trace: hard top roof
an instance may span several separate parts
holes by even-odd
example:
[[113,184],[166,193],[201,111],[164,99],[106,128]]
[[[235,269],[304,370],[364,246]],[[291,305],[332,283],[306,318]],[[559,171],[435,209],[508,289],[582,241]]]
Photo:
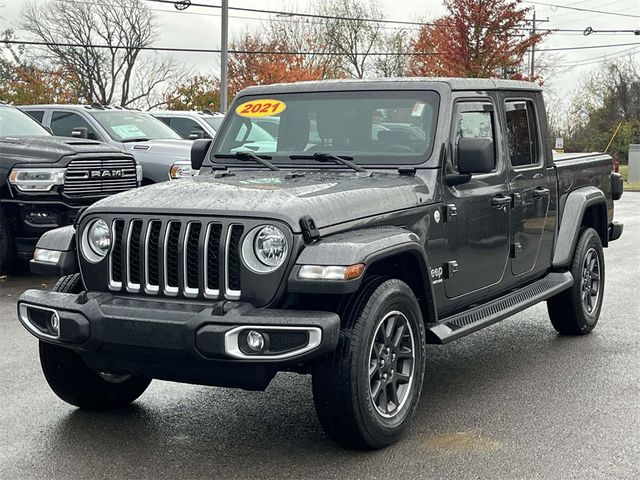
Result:
[[345,79],[311,81],[255,86],[249,87],[241,91],[241,95],[249,95],[275,93],[282,93],[347,90],[351,91],[358,90],[431,89],[436,85],[448,87],[453,91],[466,90],[515,90],[542,91],[542,86],[529,82],[514,80],[477,78],[418,77],[400,77],[399,78]]

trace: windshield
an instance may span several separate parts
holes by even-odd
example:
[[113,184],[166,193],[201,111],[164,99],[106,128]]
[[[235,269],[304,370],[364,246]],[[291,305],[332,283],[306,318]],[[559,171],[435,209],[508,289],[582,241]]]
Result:
[[51,134],[35,120],[27,114],[15,108],[9,107],[0,107],[0,136],[19,136],[23,135],[34,136],[47,136]]
[[[431,91],[360,91],[356,92],[322,92],[241,97],[227,115],[232,117],[217,135],[213,151],[214,155],[232,154],[243,151],[272,156],[273,162],[292,163],[290,156],[321,152],[352,157],[354,162],[364,164],[416,164],[425,162],[432,153],[439,100],[438,93]],[[213,162],[229,163],[228,159],[214,159]]]
[[216,132],[219,130],[221,124],[224,119],[224,117],[220,116],[218,117],[206,117],[204,118],[205,122],[209,124]]
[[120,142],[124,142],[136,139],[181,139],[181,137],[171,128],[161,121],[149,114],[127,111],[91,111],[91,114],[96,120],[107,132],[112,139]]

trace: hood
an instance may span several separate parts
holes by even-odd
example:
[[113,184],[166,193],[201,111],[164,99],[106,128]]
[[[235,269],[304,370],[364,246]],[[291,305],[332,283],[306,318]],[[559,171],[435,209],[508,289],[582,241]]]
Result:
[[176,160],[189,160],[191,148],[194,141],[181,139],[158,139],[141,142],[124,143],[124,150],[137,156],[141,155],[143,156],[148,155],[156,157],[161,156],[169,156]]
[[122,153],[119,149],[97,141],[42,135],[44,136],[22,136],[0,137],[0,160],[13,162],[11,164],[24,163],[55,163],[67,156],[88,153],[107,154]]
[[234,175],[218,178],[210,174],[161,183],[119,194],[99,201],[90,208],[87,212],[119,212],[158,213],[182,215],[201,215],[268,218],[281,220],[289,224],[294,232],[300,232],[299,221],[304,216],[311,216],[319,228],[405,209],[429,203],[433,195],[420,177],[400,175],[396,173],[375,173],[371,176],[364,176],[355,172],[306,170],[296,172],[286,171],[238,172]]

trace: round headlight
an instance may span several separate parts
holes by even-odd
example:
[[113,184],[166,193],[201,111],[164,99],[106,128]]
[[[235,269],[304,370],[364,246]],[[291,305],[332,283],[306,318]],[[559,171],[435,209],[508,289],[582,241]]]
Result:
[[269,225],[261,228],[257,233],[254,240],[254,249],[256,256],[261,263],[268,267],[272,267],[277,268],[283,263],[286,257],[288,249],[286,237],[282,231],[277,227]]
[[105,257],[111,245],[111,233],[108,224],[102,219],[97,219],[91,223],[85,231],[85,235],[83,240],[83,249],[86,257],[91,261],[96,262]]
[[264,225],[256,228],[249,232],[245,238],[242,247],[242,257],[246,266],[251,270],[257,273],[270,273],[283,265],[286,260],[288,252],[288,244],[287,239],[283,231],[279,228],[273,225]]

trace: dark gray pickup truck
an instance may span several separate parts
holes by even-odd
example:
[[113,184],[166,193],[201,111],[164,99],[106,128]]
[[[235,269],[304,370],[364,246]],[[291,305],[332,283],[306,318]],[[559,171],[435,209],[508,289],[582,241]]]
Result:
[[28,115],[12,106],[0,103],[0,275],[6,271],[15,258],[31,258],[38,240],[43,233],[61,226],[73,224],[80,210],[95,201],[112,194],[138,187],[142,177],[142,170],[132,156],[96,141],[55,137]]
[[[54,291],[27,290],[18,301],[18,315],[25,327],[40,340],[41,366],[51,387],[64,401],[85,409],[108,409],[135,401],[153,379],[262,390],[280,370],[312,375],[316,411],[330,437],[353,448],[381,448],[397,440],[416,408],[422,391],[426,343],[446,344],[546,300],[551,323],[561,335],[584,335],[595,327],[602,309],[605,275],[603,248],[622,234],[622,225],[613,222],[613,201],[622,195],[621,178],[612,172],[612,158],[603,154],[585,154],[553,159],[541,89],[533,84],[511,81],[451,79],[414,79],[383,81],[336,81],[253,87],[239,93],[215,140],[198,140],[192,148],[192,163],[199,176],[129,191],[100,201],[84,211],[77,225],[46,233],[37,248],[53,252],[51,263],[35,262],[38,271],[64,272]],[[254,142],[249,134],[261,115],[279,119],[274,143]]]

